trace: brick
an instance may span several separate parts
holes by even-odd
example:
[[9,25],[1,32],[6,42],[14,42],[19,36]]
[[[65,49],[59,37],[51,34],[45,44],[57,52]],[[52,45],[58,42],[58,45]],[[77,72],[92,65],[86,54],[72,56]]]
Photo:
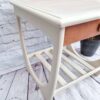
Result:
[[31,30],[33,31],[28,31],[24,32],[25,34],[25,39],[30,38],[36,38],[43,37],[43,33],[39,30]]
[[[17,46],[20,45],[19,37],[18,33],[18,29],[16,23],[16,16],[14,14],[14,10],[12,5],[10,3],[9,5],[9,0],[0,0],[0,4],[1,2],[0,7],[0,45],[1,43],[0,48],[0,52],[2,51],[6,51],[6,50]],[[47,40],[48,41],[46,36],[44,36],[42,31],[41,31],[37,28],[33,27],[31,24],[26,21],[26,19],[22,18],[21,17],[22,27],[22,32],[24,32],[26,46],[29,47],[35,46],[35,49],[38,49],[46,45]],[[41,46],[38,46],[39,45]]]
[[10,34],[12,35],[8,35],[2,36],[2,40],[4,44],[5,43],[15,42],[19,41],[19,37],[18,34]]

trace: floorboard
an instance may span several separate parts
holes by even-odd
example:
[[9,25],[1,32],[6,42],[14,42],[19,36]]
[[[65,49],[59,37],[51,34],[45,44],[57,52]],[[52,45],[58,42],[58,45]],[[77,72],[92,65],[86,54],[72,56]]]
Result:
[[[38,87],[38,86],[32,78],[33,77],[29,76],[29,89],[28,96],[28,100],[43,100],[43,97]],[[35,71],[40,80],[45,83],[45,77],[43,71],[43,69],[41,63],[37,63],[39,64],[34,64],[33,67],[35,68],[33,68]],[[37,70],[36,71],[36,69],[37,69]]]
[[66,100],[100,100],[100,85],[95,81],[91,78],[89,78],[85,79],[85,80],[78,83],[79,84],[74,85],[66,90],[65,90],[61,92],[60,92],[55,96],[56,100],[62,100],[60,99],[64,100],[68,99]]
[[13,80],[15,76],[15,72],[7,74],[6,75],[0,76],[0,100],[5,100],[8,93],[12,84]]
[[[0,100],[44,100],[42,95],[40,91],[37,87],[38,87],[37,85],[30,75],[26,72],[25,68],[2,76],[0,76]],[[96,76],[91,76],[93,77],[90,77],[74,85],[66,90],[63,91],[58,93],[59,94],[55,95],[55,100],[100,100],[100,84],[95,80]],[[32,65],[33,67],[33,68],[41,81],[43,82],[47,82],[45,76],[43,69],[43,67],[41,63],[36,64]]]
[[14,79],[11,87],[7,97],[6,100],[27,100],[27,94],[28,80],[28,74],[25,69],[23,69],[21,70],[16,72],[16,75]]

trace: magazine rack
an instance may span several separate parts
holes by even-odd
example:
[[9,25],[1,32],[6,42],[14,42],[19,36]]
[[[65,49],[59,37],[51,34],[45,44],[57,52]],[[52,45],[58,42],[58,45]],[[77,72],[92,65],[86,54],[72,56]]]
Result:
[[[70,0],[60,0],[62,1],[56,0],[12,0],[11,3],[13,4],[15,13],[16,15],[18,24],[20,39],[23,52],[27,68],[28,71],[39,86],[43,95],[45,100],[52,100],[54,95],[60,91],[66,89],[76,83],[82,80],[99,71],[100,69],[100,59],[99,59],[94,63],[90,63],[84,59],[83,59],[77,55],[71,46],[69,46],[69,48],[65,47],[67,46],[74,42],[94,36],[99,35],[100,33],[99,25],[100,23],[100,5],[99,1],[93,0],[74,0],[76,1]],[[25,18],[35,26],[40,28],[40,29],[44,31],[51,41],[53,45],[53,47],[48,48],[35,52],[31,53],[33,54],[28,54],[24,42],[24,38],[23,34],[21,30],[21,26],[20,17],[24,17]],[[49,72],[49,80],[47,84],[42,83],[38,78],[33,70],[33,69],[30,63],[30,59],[31,57],[35,57],[41,61],[45,67]],[[60,70],[64,71],[65,76],[69,78],[70,80],[71,81],[67,81],[65,77],[64,77],[60,74]],[[52,60],[52,63],[49,63],[45,58],[43,55],[44,53],[48,58]],[[85,65],[85,69],[77,63],[74,62],[74,59],[78,61],[81,65]],[[80,74],[79,75],[75,74],[71,69],[76,70],[76,72]],[[70,69],[66,64],[70,65]]]

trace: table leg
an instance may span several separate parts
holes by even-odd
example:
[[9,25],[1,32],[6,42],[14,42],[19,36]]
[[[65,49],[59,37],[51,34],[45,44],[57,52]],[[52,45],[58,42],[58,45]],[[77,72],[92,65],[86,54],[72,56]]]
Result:
[[54,45],[53,56],[52,67],[49,80],[47,85],[45,86],[43,86],[39,80],[38,80],[36,76],[32,70],[32,69],[28,56],[26,48],[24,42],[24,37],[21,31],[21,25],[20,18],[17,16],[16,15],[18,25],[19,33],[20,37],[21,45],[23,52],[25,60],[26,65],[28,70],[28,73],[29,71],[31,75],[39,85],[42,92],[45,98],[45,100],[52,100],[54,95],[57,84],[58,74],[59,76],[59,71],[61,63],[61,57],[63,48],[64,38],[64,34],[65,32],[64,31],[66,30],[62,29],[56,29],[56,27],[54,31],[55,33],[55,30],[59,30],[59,32],[57,31],[58,32],[53,34],[55,34],[55,38],[54,36],[53,38],[55,42],[55,43],[52,44]]
[[45,84],[42,84],[40,80],[38,78],[33,70],[33,69],[30,63],[28,55],[27,50],[25,46],[24,40],[24,36],[21,30],[21,24],[20,17],[18,16],[16,16],[18,25],[19,33],[21,45],[23,53],[25,59],[26,67],[28,71],[31,75],[32,77],[40,87],[44,85]]
[[58,34],[58,38],[55,43],[54,46],[53,52],[52,67],[49,80],[48,85],[47,85],[45,90],[41,89],[44,91],[44,95],[46,93],[45,97],[46,99],[47,100],[52,100],[54,95],[55,90],[57,85],[57,81],[59,73],[59,71],[61,64],[61,59],[63,47],[64,39],[64,29],[61,29],[59,33],[56,34]]

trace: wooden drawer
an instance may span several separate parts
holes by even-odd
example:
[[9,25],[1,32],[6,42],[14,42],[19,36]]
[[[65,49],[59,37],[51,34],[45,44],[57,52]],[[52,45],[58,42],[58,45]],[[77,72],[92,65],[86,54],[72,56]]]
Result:
[[65,28],[65,34],[64,41],[64,45],[68,45],[74,42],[78,41],[91,37],[95,36],[100,34],[99,28],[100,24],[100,20],[97,20],[93,21],[85,23],[72,26],[68,27]]

